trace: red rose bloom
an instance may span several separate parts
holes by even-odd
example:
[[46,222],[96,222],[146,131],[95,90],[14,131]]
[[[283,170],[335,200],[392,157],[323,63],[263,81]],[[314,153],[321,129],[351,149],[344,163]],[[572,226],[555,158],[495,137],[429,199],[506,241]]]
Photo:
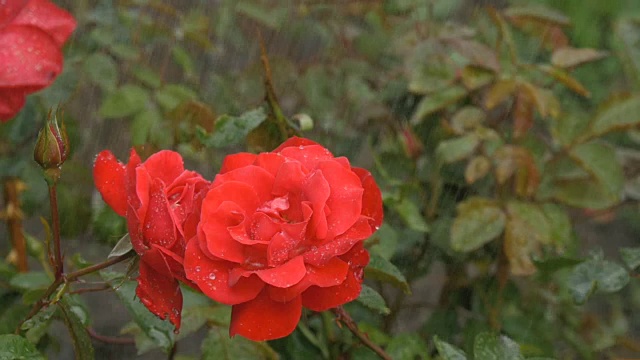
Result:
[[362,241],[372,235],[381,224],[383,216],[380,190],[369,172],[359,168],[352,168],[345,157],[335,158],[327,149],[307,139],[291,138],[272,152],[257,155],[244,153],[228,156],[203,200],[197,236],[187,243],[184,262],[186,276],[197,284],[202,292],[218,302],[233,305],[230,335],[238,334],[256,341],[275,339],[289,335],[295,328],[301,315],[302,306],[315,311],[327,310],[357,298],[360,292],[364,268],[370,259]]
[[105,202],[118,214],[126,217],[129,233],[134,250],[140,255],[140,273],[136,293],[140,300],[152,313],[164,319],[168,316],[171,322],[179,329],[182,304],[182,296],[177,279],[194,286],[185,276],[183,266],[183,257],[187,240],[195,236],[200,204],[204,193],[209,183],[194,171],[185,171],[182,158],[178,153],[170,151],[161,151],[151,156],[143,164],[135,151],[131,151],[129,162],[125,165],[119,162],[110,151],[105,150],[98,155],[94,165],[94,181]]
[[6,121],[15,116],[24,105],[26,95],[49,86],[62,70],[63,58],[61,47],[76,27],[76,22],[72,15],[47,0],[6,0],[0,2],[0,121]]

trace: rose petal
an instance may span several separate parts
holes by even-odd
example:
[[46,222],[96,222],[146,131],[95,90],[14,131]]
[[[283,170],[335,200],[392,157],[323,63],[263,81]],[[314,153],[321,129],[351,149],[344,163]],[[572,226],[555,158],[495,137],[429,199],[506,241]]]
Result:
[[11,24],[1,29],[0,34],[0,78],[0,88],[14,88],[27,87],[28,92],[33,92],[50,85],[58,74],[62,71],[63,57],[61,52],[54,40],[44,31],[32,26]]
[[183,160],[180,154],[176,152],[167,150],[162,150],[150,156],[143,164],[144,168],[147,170],[151,178],[156,178],[162,180],[165,186],[169,186],[177,178],[184,172],[184,167]]
[[286,288],[268,287],[270,297],[275,301],[285,302],[291,300],[313,285],[321,287],[328,287],[341,284],[346,278],[349,267],[348,263],[338,258],[333,258],[323,266],[317,267],[307,264],[306,267],[307,272],[305,277],[298,283],[290,287]]
[[302,293],[303,306],[315,311],[323,311],[343,304],[353,300],[359,296],[363,279],[364,267],[368,264],[369,256],[367,250],[363,248],[362,243],[358,243],[349,252],[340,257],[341,259],[348,262],[350,268],[347,272],[345,281],[339,285],[327,287],[312,286]]
[[[343,233],[353,226],[361,214],[362,208],[362,197],[364,190],[358,176],[335,161],[322,161],[318,163],[318,168],[322,173],[330,187],[330,195],[326,202],[331,212],[327,217],[328,231],[326,237],[330,239]],[[306,190],[310,192],[313,190]]]
[[[30,25],[37,27],[45,31],[54,39],[58,46],[62,46],[77,26],[76,21],[72,15],[66,11],[58,7],[49,0],[30,0],[26,5],[12,21],[13,24]],[[9,2],[15,2],[15,0],[9,0]]]
[[0,28],[1,28],[13,21],[16,16],[20,13],[27,4],[29,0],[14,0],[10,1],[4,1],[0,3]]
[[190,241],[187,245],[185,253],[184,266],[186,277],[195,282],[204,294],[216,301],[226,304],[231,305],[245,302],[255,298],[263,289],[264,283],[255,275],[241,278],[232,286],[229,285],[229,271],[233,268],[234,264],[226,261],[217,261],[207,257],[201,250],[196,241]]
[[346,279],[342,284],[335,286],[322,288],[317,286],[311,286],[301,294],[303,306],[311,310],[319,312],[339,306],[355,299],[359,296],[361,289],[361,281],[358,281],[351,273],[347,273]]
[[155,244],[164,247],[171,247],[177,239],[176,227],[171,216],[168,202],[165,195],[163,182],[157,178],[154,178],[149,189],[149,198],[148,209],[144,220],[143,229],[143,236],[148,244]]
[[265,283],[277,287],[284,288],[292,286],[298,283],[306,274],[306,269],[302,256],[297,256],[289,261],[279,266],[263,270],[255,271],[255,274],[259,276]]
[[303,191],[305,195],[305,199],[310,201],[313,212],[309,224],[309,230],[317,239],[326,239],[328,230],[327,215],[325,212],[325,208],[331,192],[329,184],[320,170],[314,170],[305,181],[303,187]]
[[125,192],[125,168],[123,164],[118,161],[110,151],[106,150],[99,153],[94,163],[93,174],[95,185],[105,202],[117,213],[121,216],[125,216],[127,208],[127,196]]
[[276,302],[271,299],[265,290],[253,300],[239,304],[233,306],[229,332],[231,336],[240,335],[254,341],[259,341],[272,340],[284,337],[292,333],[295,329],[300,319],[302,307],[300,297],[295,298],[289,302]]
[[225,173],[217,175],[212,184],[212,188],[222,183],[233,181],[241,182],[251,187],[258,196],[260,203],[268,201],[272,196],[271,191],[273,187],[274,176],[264,169],[260,167],[252,165],[249,165],[244,167],[232,170]]
[[5,122],[13,118],[22,108],[25,104],[27,91],[19,89],[13,88],[8,90],[4,90],[0,89],[0,121]]
[[171,277],[164,276],[146,263],[143,256],[140,263],[138,282],[136,290],[136,294],[142,303],[155,315],[163,319],[169,318],[176,328],[180,329],[182,303],[183,299],[179,285],[177,281]]
[[275,177],[280,167],[286,160],[283,156],[277,153],[262,153],[258,155],[253,164],[262,168],[267,171]]
[[310,145],[304,146],[302,145],[298,147],[288,147],[281,150],[280,153],[284,156],[289,159],[295,160],[301,163],[305,169],[309,171],[315,169],[319,161],[333,160],[333,156],[329,150],[319,145]]
[[251,186],[237,181],[230,181],[212,187],[208,192],[202,204],[202,211],[203,221],[206,221],[211,214],[216,211],[219,206],[224,202],[229,202],[236,203],[245,213],[249,214],[253,213],[260,204],[258,197],[256,193]]
[[282,150],[289,147],[296,147],[314,145],[319,145],[319,144],[311,140],[305,138],[295,137],[296,136],[289,138],[273,151],[275,153],[281,152],[281,150]]
[[227,172],[253,164],[257,156],[255,154],[247,153],[238,153],[236,154],[229,155],[224,158],[222,166],[219,173],[223,174]]
[[381,192],[373,177],[370,172],[364,169],[355,167],[351,170],[359,176],[364,190],[362,204],[362,215],[372,218],[372,226],[376,229],[381,226],[383,219],[383,206]]
[[354,226],[344,233],[332,240],[326,242],[305,253],[304,256],[305,263],[314,265],[315,266],[321,266],[325,264],[333,257],[345,254],[354,247],[354,245],[369,237],[372,233],[372,231],[367,218],[361,217]]
[[245,260],[244,246],[236,239],[239,237],[238,230],[234,231],[235,239],[232,235],[229,230],[239,224],[241,232],[244,228],[244,223],[245,218],[243,209],[237,204],[233,202],[228,201],[223,203],[213,212],[208,211],[204,213],[200,224],[199,239],[212,255],[221,259],[241,263]]

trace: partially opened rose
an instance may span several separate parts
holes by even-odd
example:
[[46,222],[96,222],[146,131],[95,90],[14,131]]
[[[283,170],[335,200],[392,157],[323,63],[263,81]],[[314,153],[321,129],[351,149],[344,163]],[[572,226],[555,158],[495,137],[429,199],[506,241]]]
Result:
[[129,233],[133,247],[140,256],[140,271],[136,293],[140,300],[151,312],[164,319],[168,317],[175,326],[179,330],[182,305],[182,296],[177,279],[194,286],[184,275],[183,260],[186,242],[195,235],[203,195],[209,183],[195,172],[185,170],[181,156],[173,151],[160,151],[142,162],[136,152],[132,149],[128,164],[124,165],[118,161],[110,151],[104,151],[99,154],[94,165],[94,181],[105,202],[118,214],[126,217]]
[[63,63],[62,46],[76,27],[76,22],[72,15],[57,6],[48,0],[5,0],[0,2],[0,121],[6,121],[15,116],[24,105],[27,95],[50,85],[56,77],[62,71]]
[[242,153],[228,156],[203,201],[197,236],[187,244],[184,263],[187,278],[193,280],[205,294],[218,302],[233,305],[230,332],[256,341],[274,339],[286,336],[294,330],[300,318],[302,306],[317,311],[326,310],[356,299],[360,292],[364,268],[370,259],[362,244],[381,224],[383,216],[380,190],[368,171],[351,167],[347,158],[334,156],[325,148],[307,139],[291,138],[271,153],[252,154]]

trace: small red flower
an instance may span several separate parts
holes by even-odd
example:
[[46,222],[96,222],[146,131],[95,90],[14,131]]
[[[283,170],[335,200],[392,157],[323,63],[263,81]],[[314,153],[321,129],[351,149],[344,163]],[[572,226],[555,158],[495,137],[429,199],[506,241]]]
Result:
[[29,94],[49,86],[62,70],[63,64],[62,46],[76,27],[76,22],[72,15],[57,6],[48,0],[9,0],[0,2],[0,121],[7,121],[17,114],[24,105],[26,96]]
[[182,305],[182,296],[177,279],[195,287],[185,276],[183,266],[183,259],[186,241],[195,236],[201,202],[209,183],[194,171],[185,171],[181,157],[178,153],[170,151],[160,151],[142,162],[135,150],[131,151],[129,162],[125,165],[119,162],[110,151],[105,150],[98,155],[94,165],[94,181],[105,202],[118,214],[126,217],[129,233],[134,250],[141,256],[140,272],[136,294],[144,305],[154,314],[164,319],[168,318],[179,330]]
[[380,190],[369,172],[359,168],[352,168],[346,158],[333,156],[325,147],[306,139],[293,137],[272,152],[257,155],[244,153],[228,156],[203,200],[197,237],[188,242],[184,262],[186,277],[197,284],[203,293],[219,302],[233,305],[230,335],[238,334],[256,341],[280,338],[289,335],[297,326],[303,306],[315,311],[326,310],[356,299],[360,292],[364,269],[370,258],[362,244],[381,224],[383,216]]

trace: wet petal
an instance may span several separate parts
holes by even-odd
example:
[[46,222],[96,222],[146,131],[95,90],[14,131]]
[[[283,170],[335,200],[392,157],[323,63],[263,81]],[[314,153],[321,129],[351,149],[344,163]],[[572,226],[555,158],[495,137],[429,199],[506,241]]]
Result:
[[118,161],[110,151],[106,150],[99,153],[94,163],[93,174],[95,185],[105,202],[117,213],[121,216],[125,216],[127,208],[127,196],[125,190],[125,168],[123,164]]
[[[228,201],[223,203],[213,212],[207,212],[205,216],[201,219],[199,236],[204,236],[204,243],[211,254],[218,258],[238,263],[242,263],[245,257],[242,243],[238,242],[237,237],[239,237],[238,230],[243,231],[244,227],[243,223],[245,218],[243,209],[233,202]],[[241,227],[233,232],[236,238],[230,233],[229,228],[235,228],[238,224]]]
[[184,167],[183,160],[180,154],[176,152],[167,150],[162,150],[150,156],[143,164],[144,168],[147,170],[151,178],[161,179],[165,186],[169,186],[178,177],[184,172]]
[[230,286],[229,279],[229,273],[235,264],[225,261],[217,261],[207,257],[201,250],[197,241],[190,241],[187,245],[184,262],[184,267],[187,278],[196,283],[203,293],[214,300],[225,304],[232,305],[245,302],[255,298],[263,289],[264,283],[255,275],[240,278],[233,286]]
[[322,288],[317,286],[312,286],[302,293],[302,298],[303,306],[311,310],[320,312],[333,308],[351,301],[355,299],[359,296],[361,289],[361,282],[356,279],[354,275],[348,272],[345,280],[340,285]]
[[226,182],[235,181],[241,182],[251,187],[257,195],[261,203],[269,200],[272,196],[271,192],[274,180],[274,176],[264,169],[260,167],[252,165],[232,170],[216,176],[212,184],[213,187]]
[[318,168],[322,173],[329,185],[331,193],[327,201],[327,205],[331,211],[327,218],[328,227],[327,238],[332,238],[343,233],[348,229],[351,228],[360,216],[362,209],[362,197],[364,190],[358,176],[335,161],[323,161],[318,164]]
[[229,155],[224,158],[222,166],[219,173],[223,174],[227,172],[253,164],[257,156],[255,154],[247,153],[238,153],[236,154]]
[[62,70],[63,58],[62,53],[52,38],[42,30],[32,26],[12,24],[1,29],[0,34],[0,78],[0,88],[11,88],[28,87],[28,92],[34,92],[51,84],[56,77]]
[[168,318],[175,325],[176,329],[180,329],[182,303],[183,299],[179,285],[177,281],[171,277],[166,276],[157,271],[146,263],[143,256],[140,263],[140,274],[137,280],[138,284],[136,290],[136,294],[142,303],[155,315],[163,319]]
[[261,167],[267,171],[275,177],[280,167],[286,160],[283,156],[277,153],[260,153],[255,160],[254,165]]
[[338,237],[332,240],[326,242],[305,253],[304,256],[305,263],[311,264],[317,266],[321,266],[327,263],[332,258],[346,253],[354,247],[359,242],[369,237],[373,233],[367,219],[363,217],[358,220],[354,226]]
[[259,276],[265,283],[277,287],[284,288],[292,286],[298,283],[306,274],[306,270],[302,255],[298,256],[285,263],[276,267],[270,268],[268,269],[255,271],[255,274]]
[[302,145],[297,147],[287,147],[281,150],[280,153],[287,158],[295,160],[301,163],[306,170],[313,170],[317,166],[318,162],[333,159],[332,153],[327,149],[319,145],[310,145],[304,146]]
[[285,302],[290,300],[299,295],[308,288],[313,285],[321,287],[328,287],[338,285],[345,281],[349,267],[349,265],[344,261],[338,258],[333,258],[323,266],[317,267],[310,265],[306,265],[307,272],[305,276],[299,283],[287,288],[268,287],[270,297],[275,301]]
[[256,341],[273,340],[287,336],[294,331],[300,319],[302,307],[300,296],[288,302],[277,302],[272,300],[265,290],[253,300],[233,306],[230,328],[230,336],[240,335],[251,340]]
[[361,168],[354,168],[351,170],[359,176],[364,190],[362,204],[362,215],[372,218],[371,224],[376,229],[381,226],[383,219],[383,206],[381,192],[373,177],[369,171]]
[[0,28],[5,26],[14,20],[27,4],[30,0],[14,0],[10,1],[4,1],[0,3]]
[[176,227],[171,216],[168,202],[165,195],[163,182],[157,178],[154,178],[149,189],[149,201],[147,210],[143,225],[143,236],[148,244],[155,244],[164,247],[171,247],[175,242],[177,238]]
[[319,239],[323,239],[327,237],[328,230],[327,215],[325,212],[325,207],[330,196],[331,191],[328,183],[324,176],[322,171],[316,170],[311,173],[305,181],[303,186],[305,197],[311,204],[313,212],[309,224],[309,229],[314,236]]
[[305,138],[297,137],[296,138],[295,136],[288,139],[279,146],[272,152],[277,153],[282,151],[280,150],[282,150],[289,147],[296,147],[314,145],[319,145],[319,144],[311,140]]
[[[45,31],[54,39],[58,46],[62,46],[76,27],[76,21],[72,15],[66,11],[58,7],[49,0],[30,0],[26,5],[12,21],[13,24],[30,25],[37,27]],[[11,0],[8,2],[20,2],[15,0]]]

